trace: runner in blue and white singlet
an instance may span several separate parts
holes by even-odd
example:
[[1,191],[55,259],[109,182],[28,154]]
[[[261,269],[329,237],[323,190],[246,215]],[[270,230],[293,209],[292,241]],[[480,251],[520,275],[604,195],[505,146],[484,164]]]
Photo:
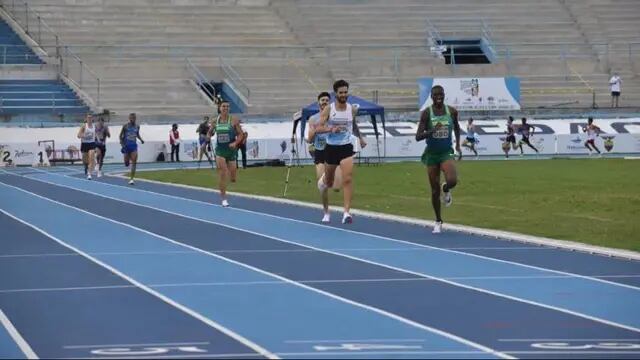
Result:
[[358,137],[362,148],[366,147],[366,141],[361,135],[355,119],[358,111],[347,102],[349,85],[345,80],[339,80],[334,83],[333,88],[336,95],[336,101],[322,111],[318,130],[324,132],[329,131],[325,153],[326,166],[324,175],[318,182],[318,189],[322,192],[333,185],[336,169],[339,165],[342,173],[342,180],[344,203],[343,223],[347,224],[352,222],[350,211],[353,192],[352,174],[353,170],[353,159],[354,151],[352,143],[352,133]]
[[[475,145],[477,141],[476,136],[476,131],[475,126],[473,123],[473,118],[469,118],[467,126],[467,133],[465,139],[462,144],[463,147],[465,147],[474,152],[476,158],[478,157],[478,153],[476,149],[475,150]],[[461,160],[462,156],[462,154],[460,151],[459,155],[458,160]]]
[[[325,149],[327,144],[327,139],[329,135],[329,131],[319,131],[321,115],[323,111],[329,104],[331,96],[328,92],[322,92],[317,97],[319,112],[309,118],[309,130],[307,140],[310,145],[309,150],[313,157],[316,171],[316,179],[319,181],[325,173],[326,163],[326,153]],[[321,192],[322,203],[324,212],[322,222],[326,223],[330,222],[330,218],[328,194],[328,187]],[[339,189],[342,183],[340,170],[337,167],[333,184],[334,189]]]

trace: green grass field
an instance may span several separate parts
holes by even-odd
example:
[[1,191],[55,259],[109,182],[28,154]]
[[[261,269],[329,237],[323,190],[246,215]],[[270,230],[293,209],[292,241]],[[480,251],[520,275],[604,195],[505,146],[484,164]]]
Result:
[[[454,205],[442,211],[445,222],[509,231],[610,247],[640,251],[640,161],[617,159],[583,159],[579,160],[560,159],[531,161],[458,161],[459,186],[454,190]],[[360,166],[355,168],[355,185],[354,208],[431,220],[435,218],[431,207],[425,168],[419,162],[386,163],[381,166]],[[278,197],[283,195],[286,168],[263,167],[239,170],[238,182],[230,186],[229,191]],[[210,169],[139,172],[140,178],[212,188],[217,184],[216,174]],[[286,198],[317,203],[319,199],[313,167],[292,168]],[[331,204],[342,205],[342,193],[331,192]]]

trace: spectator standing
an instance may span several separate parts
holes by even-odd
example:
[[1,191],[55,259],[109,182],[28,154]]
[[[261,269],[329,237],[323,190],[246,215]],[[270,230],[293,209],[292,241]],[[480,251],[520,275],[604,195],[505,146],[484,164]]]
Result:
[[621,90],[622,80],[617,72],[614,72],[613,76],[610,78],[609,82],[611,93],[612,98],[611,99],[611,106],[613,109],[614,105],[614,101],[616,109],[619,105],[619,98],[621,94]]
[[171,130],[169,134],[170,143],[171,147],[171,162],[174,162],[174,152],[175,154],[175,161],[180,162],[179,158],[180,148],[180,137],[178,129],[178,125],[174,123]]

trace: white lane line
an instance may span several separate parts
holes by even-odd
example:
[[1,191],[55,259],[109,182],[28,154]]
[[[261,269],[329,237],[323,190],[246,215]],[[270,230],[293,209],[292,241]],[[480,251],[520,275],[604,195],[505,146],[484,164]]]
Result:
[[38,357],[31,347],[18,331],[1,309],[0,310],[0,322],[5,328],[13,340],[28,359],[38,359]]

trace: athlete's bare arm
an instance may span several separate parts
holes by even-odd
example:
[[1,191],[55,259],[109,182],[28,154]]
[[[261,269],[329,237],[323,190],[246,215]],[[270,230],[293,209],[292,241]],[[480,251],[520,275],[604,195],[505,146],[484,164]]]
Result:
[[430,128],[430,115],[428,109],[426,109],[422,112],[418,128],[415,137],[416,141],[420,141],[430,137],[434,130]]
[[316,127],[315,131],[316,133],[320,133],[333,132],[334,130],[327,125],[328,123],[330,112],[330,106],[326,106],[323,110],[320,115],[320,119],[317,126]]
[[236,148],[243,142],[245,134],[240,124],[240,119],[235,117],[232,118],[232,123],[235,130],[238,135],[236,136],[236,140],[234,143],[230,144],[230,148],[232,144],[234,146],[231,148]]
[[359,127],[357,123],[356,116],[358,111],[357,109],[352,107],[353,128],[353,134],[358,138],[360,142],[360,146],[363,148],[366,147],[367,143],[365,139],[361,134]]
[[449,107],[451,115],[453,122],[453,128],[455,137],[456,145],[456,151],[461,154],[460,143],[460,127],[458,119],[458,110],[452,107]]
[[85,125],[83,124],[80,128],[78,132],[77,137],[81,140],[84,135],[85,129]]

